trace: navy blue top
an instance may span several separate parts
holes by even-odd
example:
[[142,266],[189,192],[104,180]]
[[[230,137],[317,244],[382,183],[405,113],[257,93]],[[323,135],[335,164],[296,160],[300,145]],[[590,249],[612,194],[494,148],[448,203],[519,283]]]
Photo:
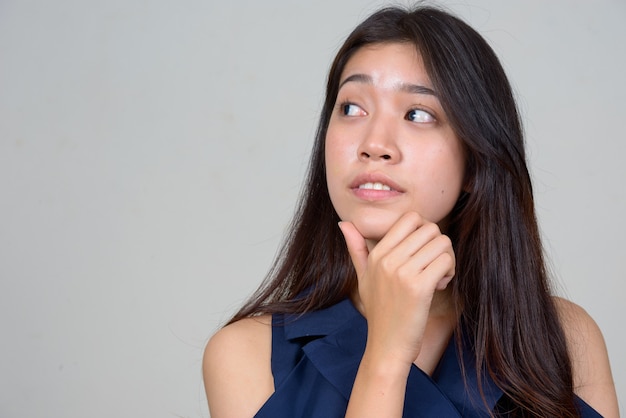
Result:
[[[367,322],[348,298],[330,308],[305,314],[300,316],[275,314],[272,319],[272,349],[271,362],[275,391],[257,413],[256,418],[325,418],[344,417],[352,388],[365,347],[367,334]],[[403,417],[489,417],[489,410],[496,411],[496,404],[503,405],[504,398],[501,390],[486,375],[484,386],[486,405],[478,391],[473,353],[463,352],[462,357],[466,373],[464,381],[457,352],[457,345],[452,338],[432,376],[426,374],[416,366],[412,366],[408,378]],[[581,399],[576,398],[582,417],[595,418],[602,417]]]

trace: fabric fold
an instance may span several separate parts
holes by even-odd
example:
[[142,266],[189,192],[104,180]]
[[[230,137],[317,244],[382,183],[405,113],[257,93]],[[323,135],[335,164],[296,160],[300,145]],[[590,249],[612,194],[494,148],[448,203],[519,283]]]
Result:
[[[255,416],[259,418],[331,418],[344,416],[367,340],[367,322],[348,298],[329,308],[301,315],[274,315],[272,319],[272,370],[276,390]],[[432,376],[413,365],[408,376],[403,417],[419,418],[464,417],[476,418],[488,417],[503,396],[502,392],[487,375],[483,372],[483,394],[479,393],[474,354],[468,341],[464,341],[463,352],[459,354],[457,341],[453,335]],[[601,416],[577,397],[583,418],[595,418]]]

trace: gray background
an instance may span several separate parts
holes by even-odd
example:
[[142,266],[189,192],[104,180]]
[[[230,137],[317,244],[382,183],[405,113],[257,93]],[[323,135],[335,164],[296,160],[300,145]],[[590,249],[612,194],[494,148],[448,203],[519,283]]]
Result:
[[[123,0],[0,0],[0,415],[4,417],[208,417],[200,374],[202,349],[207,339],[258,284],[267,270],[291,214],[304,171],[322,97],[322,88],[329,61],[347,32],[381,2],[352,0],[303,2],[275,1]],[[605,333],[621,403],[626,400],[626,338],[622,330],[626,214],[624,147],[626,4],[623,0],[496,1],[470,0],[445,2],[486,36],[501,58],[516,89],[525,122],[541,226],[559,292],[587,308]]]

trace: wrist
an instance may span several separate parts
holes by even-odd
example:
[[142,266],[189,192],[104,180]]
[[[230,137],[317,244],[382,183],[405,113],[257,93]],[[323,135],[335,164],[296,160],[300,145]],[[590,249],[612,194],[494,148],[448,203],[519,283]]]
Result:
[[385,382],[392,384],[396,382],[400,383],[404,386],[408,377],[412,363],[390,354],[382,355],[366,349],[361,361],[359,370],[381,383]]

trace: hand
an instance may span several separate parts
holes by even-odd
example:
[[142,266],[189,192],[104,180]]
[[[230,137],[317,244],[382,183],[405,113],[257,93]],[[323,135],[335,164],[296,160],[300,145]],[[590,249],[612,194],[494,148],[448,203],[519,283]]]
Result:
[[345,237],[348,249],[357,274],[358,282],[358,293],[368,325],[368,338],[366,351],[370,357],[379,361],[386,366],[396,364],[407,370],[419,354],[431,304],[435,291],[445,289],[455,273],[455,258],[450,239],[441,233],[437,225],[426,221],[414,211],[405,214],[393,225],[385,236],[370,252],[364,239],[353,224],[349,222],[340,222],[340,228]]

